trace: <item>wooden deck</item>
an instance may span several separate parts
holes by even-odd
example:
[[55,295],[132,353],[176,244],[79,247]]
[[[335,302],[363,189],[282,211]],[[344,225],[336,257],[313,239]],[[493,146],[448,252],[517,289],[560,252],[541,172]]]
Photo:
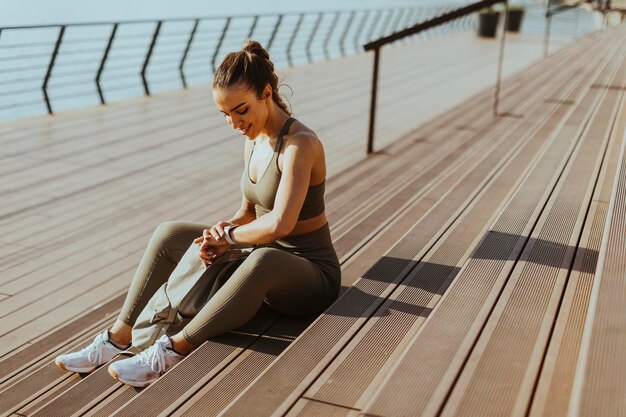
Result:
[[[89,343],[97,331],[112,324],[150,234],[161,221],[180,219],[207,222],[231,215],[240,198],[237,187],[242,166],[241,143],[217,115],[206,87],[0,126],[1,158],[0,260],[0,412],[15,416],[126,415],[340,416],[457,415],[593,415],[611,405],[617,414],[626,410],[617,380],[626,370],[626,356],[618,350],[624,334],[623,274],[624,131],[626,120],[625,25],[568,43],[543,62],[540,37],[513,36],[506,52],[501,118],[490,115],[498,43],[454,36],[424,44],[395,47],[383,52],[376,155],[363,159],[371,59],[364,55],[289,70],[284,79],[296,91],[292,101],[298,117],[315,129],[326,146],[328,163],[327,214],[343,270],[342,297],[320,317],[289,318],[264,308],[242,328],[208,341],[151,387],[139,391],[115,382],[103,367],[89,376],[63,373],[50,360],[57,354]],[[586,394],[578,404],[571,392]]]

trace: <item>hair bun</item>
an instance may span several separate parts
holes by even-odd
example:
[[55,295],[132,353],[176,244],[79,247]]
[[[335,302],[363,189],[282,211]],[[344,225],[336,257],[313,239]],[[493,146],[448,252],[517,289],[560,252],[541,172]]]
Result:
[[269,54],[262,46],[258,41],[248,39],[250,40],[245,41],[243,45],[242,50],[247,52],[253,55],[258,55],[264,58],[269,60]]

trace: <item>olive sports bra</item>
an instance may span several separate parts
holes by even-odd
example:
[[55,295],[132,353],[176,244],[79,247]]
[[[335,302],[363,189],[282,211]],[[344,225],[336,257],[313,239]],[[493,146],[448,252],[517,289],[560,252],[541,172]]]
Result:
[[[280,171],[278,165],[278,157],[282,144],[283,137],[289,129],[290,125],[297,119],[290,117],[284,124],[279,133],[272,157],[265,171],[255,184],[249,177],[249,163],[252,157],[254,150],[254,144],[250,157],[246,162],[244,172],[241,179],[240,185],[241,191],[247,200],[255,204],[255,209],[257,218],[270,212],[273,208],[275,198],[282,173]],[[298,220],[303,220],[312,218],[324,212],[325,208],[324,200],[325,180],[320,183],[309,187]]]

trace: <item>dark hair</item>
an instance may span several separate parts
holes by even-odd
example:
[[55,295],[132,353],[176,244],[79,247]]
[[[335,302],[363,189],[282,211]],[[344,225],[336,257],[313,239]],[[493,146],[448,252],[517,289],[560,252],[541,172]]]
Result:
[[227,54],[215,72],[212,85],[213,89],[217,87],[222,88],[229,87],[242,82],[255,92],[260,100],[264,89],[269,82],[272,91],[272,97],[274,102],[283,110],[291,116],[291,111],[283,101],[278,92],[278,78],[274,70],[274,65],[269,58],[269,53],[263,48],[259,42],[249,39],[245,41],[241,50]]

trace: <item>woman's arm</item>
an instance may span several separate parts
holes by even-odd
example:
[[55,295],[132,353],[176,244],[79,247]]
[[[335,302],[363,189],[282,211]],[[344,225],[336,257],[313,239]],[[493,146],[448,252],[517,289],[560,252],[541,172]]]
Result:
[[242,199],[242,204],[240,208],[234,215],[231,219],[225,221],[225,222],[241,225],[250,223],[256,219],[256,214],[255,209],[253,204],[251,203],[243,196]]
[[269,243],[288,235],[295,227],[308,190],[312,168],[320,150],[320,145],[316,137],[307,133],[292,134],[284,149],[283,171],[274,203],[273,210],[261,217],[247,224],[235,228],[230,231],[230,236],[235,243],[246,244],[260,244]]

